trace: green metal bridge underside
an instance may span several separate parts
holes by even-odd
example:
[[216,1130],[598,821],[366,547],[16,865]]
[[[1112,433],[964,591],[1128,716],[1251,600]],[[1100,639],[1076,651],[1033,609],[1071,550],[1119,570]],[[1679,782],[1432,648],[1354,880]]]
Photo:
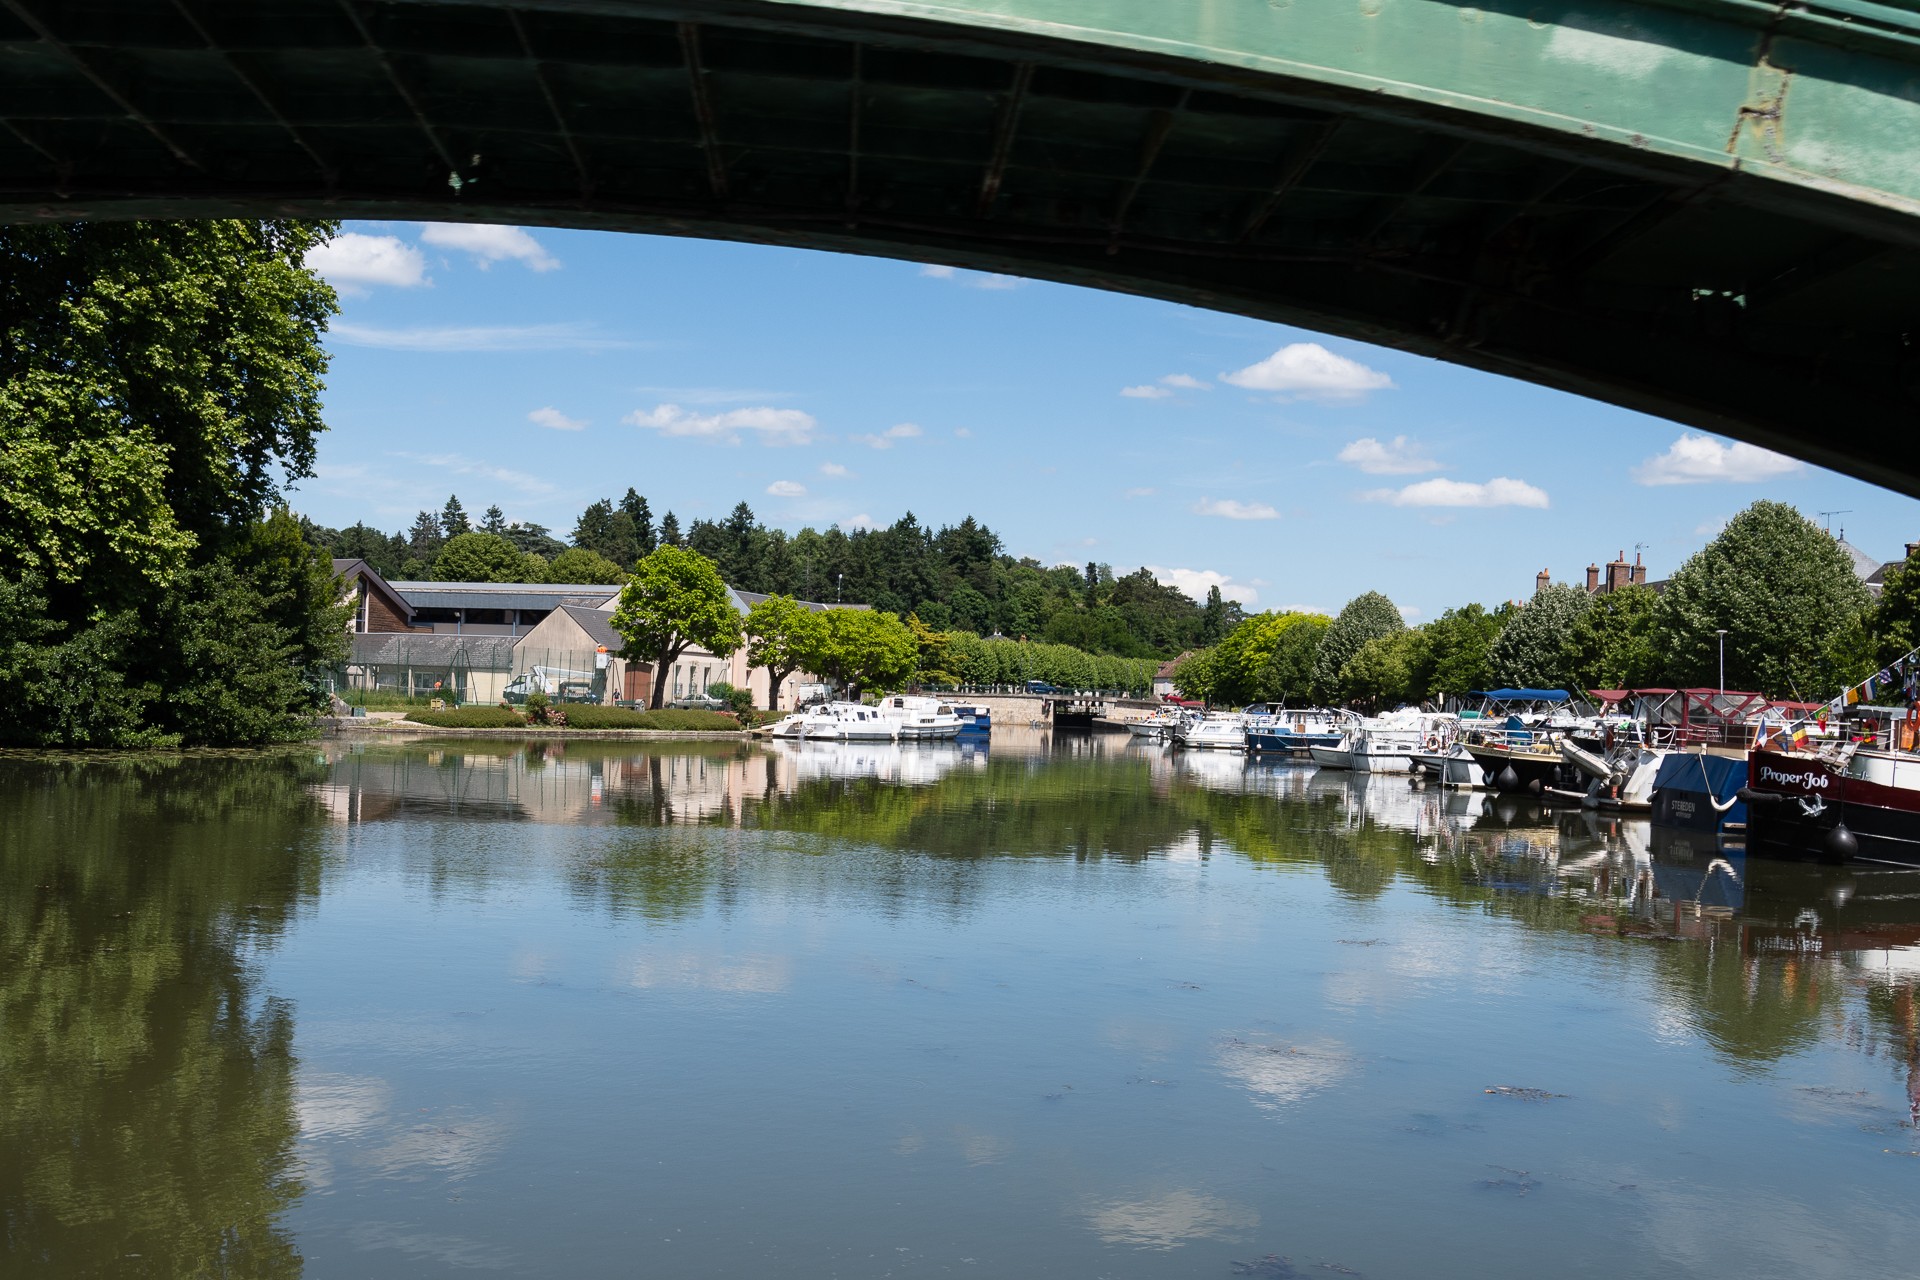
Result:
[[1303,325],[1550,385],[1753,441],[1911,494],[1920,484],[1920,14],[1913,0],[1774,5],[1725,0],[1464,5],[1422,0],[712,0],[0,0],[0,220],[287,215],[515,222],[735,239],[901,257],[1084,284]]

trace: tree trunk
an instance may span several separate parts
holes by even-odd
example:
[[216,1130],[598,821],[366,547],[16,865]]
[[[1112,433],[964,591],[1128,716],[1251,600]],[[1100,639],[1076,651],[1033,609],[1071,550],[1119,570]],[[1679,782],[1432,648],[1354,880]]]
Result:
[[789,672],[769,665],[768,670],[770,681],[767,711],[777,710],[778,694],[782,683]]
[[650,709],[659,710],[664,704],[669,670],[678,655],[667,649],[662,649],[655,663],[655,675],[649,701]]

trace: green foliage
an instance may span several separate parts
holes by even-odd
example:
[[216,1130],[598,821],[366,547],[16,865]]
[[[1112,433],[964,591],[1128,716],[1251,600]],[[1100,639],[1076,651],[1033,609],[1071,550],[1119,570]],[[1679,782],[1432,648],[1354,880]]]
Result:
[[980,637],[968,632],[950,633],[948,656],[958,683],[977,686],[1019,686],[1030,680],[1041,680],[1065,689],[1106,689],[1145,695],[1159,664],[1153,660],[1130,659],[1089,653],[1067,646]]
[[1216,700],[1218,676],[1215,648],[1206,648],[1185,655],[1175,666],[1171,674],[1175,690],[1184,698],[1201,700],[1210,703]]
[[568,728],[587,729],[643,729],[682,732],[718,732],[739,730],[742,722],[732,714],[705,710],[683,709],[668,709],[641,711],[617,707],[570,704],[565,708]]
[[[1286,692],[1275,684],[1283,681],[1297,688],[1295,667],[1310,636],[1316,653],[1328,621],[1323,616],[1298,612],[1260,613],[1237,624],[1212,651],[1206,668],[1208,689],[1207,700],[1236,706],[1285,698]],[[1285,655],[1276,667],[1274,659],[1285,643]],[[1302,637],[1288,644],[1287,638],[1298,630]]]
[[527,694],[524,705],[524,715],[527,723],[543,725],[549,723],[552,710],[551,702],[546,693],[537,688]]
[[1316,654],[1312,677],[1315,696],[1330,702],[1343,701],[1347,696],[1340,683],[1340,674],[1348,662],[1369,640],[1394,634],[1406,628],[1398,610],[1386,596],[1377,592],[1367,592],[1348,602],[1325,631]]
[[1832,695],[1856,673],[1850,649],[1859,643],[1859,625],[1871,599],[1836,541],[1789,505],[1761,500],[1733,518],[1722,533],[1689,560],[1670,579],[1656,606],[1655,642],[1672,679],[1684,685],[1713,686],[1718,681],[1718,629],[1724,629],[1727,687],[1815,699]]
[[1333,621],[1322,614],[1295,615],[1297,620],[1282,631],[1276,639],[1260,678],[1263,700],[1283,702],[1296,707],[1308,705],[1314,701],[1313,671],[1323,639]]
[[655,663],[651,702],[654,709],[660,709],[666,694],[666,675],[671,666],[688,648],[696,645],[718,656],[729,656],[742,642],[742,621],[713,562],[691,550],[664,544],[638,561],[634,572],[621,594],[610,625],[626,642],[621,656]]
[[1420,629],[1424,638],[1424,651],[1414,677],[1418,698],[1435,698],[1460,695],[1493,687],[1489,652],[1511,612],[1506,606],[1491,612],[1477,602],[1449,610]]
[[543,581],[558,583],[601,584],[609,585],[623,583],[627,576],[618,563],[595,551],[575,547],[562,552],[545,565]]
[[526,581],[527,560],[525,555],[503,536],[474,532],[463,532],[448,538],[435,556],[431,573],[432,580],[448,582],[512,583]]
[[917,614],[910,614],[906,620],[916,647],[916,656],[913,674],[921,682],[937,686],[948,686],[960,683],[953,643],[953,632],[942,630],[936,630],[924,624]]
[[301,266],[305,253],[330,235],[330,224],[275,221],[36,223],[0,227],[0,421],[7,425],[0,449],[0,577],[18,581],[31,572],[45,582],[53,616],[68,623],[149,600],[189,567],[224,550],[276,498],[279,483],[312,475],[326,356],[319,337],[336,303],[331,288]]
[[861,689],[886,689],[896,685],[912,673],[920,651],[912,631],[893,614],[873,610],[833,609],[822,614],[826,624],[822,648],[807,656],[804,666],[809,670],[850,687]]
[[707,685],[706,694],[723,702],[734,715],[743,716],[754,710],[753,694],[749,688],[737,687],[726,681],[717,681]]
[[19,583],[0,582],[0,707],[0,746],[120,747],[173,745],[178,739],[147,723],[148,709],[159,699],[159,689],[151,683],[139,683],[129,673],[143,632],[137,615],[131,611],[115,613],[82,627],[49,619],[40,577],[31,575]]
[[1424,639],[1418,631],[1404,630],[1389,635],[1376,637],[1366,642],[1343,667],[1340,674],[1340,684],[1347,700],[1365,704],[1375,709],[1386,709],[1420,698],[1415,683],[1425,645]]
[[410,721],[433,727],[448,728],[525,728],[528,722],[519,714],[505,707],[477,704],[442,710],[417,710],[409,712],[405,718]]
[[791,597],[775,594],[766,597],[751,608],[744,621],[748,666],[766,668],[770,676],[769,705],[778,706],[780,686],[788,676],[804,667],[807,659],[821,654],[826,640],[827,626],[823,611],[807,609]]
[[1658,596],[1645,586],[1630,585],[1596,598],[1571,627],[1565,639],[1564,669],[1575,690],[1649,688],[1660,683],[1664,666],[1653,635]]
[[1896,660],[1920,646],[1920,557],[1910,557],[1899,566],[1889,570],[1880,599],[1874,606],[1869,619],[1869,629],[1875,648],[1874,663],[1878,665]]
[[1567,648],[1575,627],[1590,608],[1591,600],[1584,589],[1565,583],[1553,583],[1535,594],[1526,606],[1510,616],[1489,651],[1489,677],[1495,685],[1536,688],[1565,688],[1576,684]]

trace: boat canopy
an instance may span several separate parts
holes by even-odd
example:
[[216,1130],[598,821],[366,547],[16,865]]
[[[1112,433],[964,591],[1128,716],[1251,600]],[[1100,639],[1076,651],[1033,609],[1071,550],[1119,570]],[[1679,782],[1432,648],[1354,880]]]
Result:
[[1500,702],[1517,701],[1530,701],[1559,703],[1569,701],[1571,696],[1566,690],[1558,690],[1519,688],[1507,688],[1488,691],[1476,691],[1468,695],[1474,697],[1481,697]]

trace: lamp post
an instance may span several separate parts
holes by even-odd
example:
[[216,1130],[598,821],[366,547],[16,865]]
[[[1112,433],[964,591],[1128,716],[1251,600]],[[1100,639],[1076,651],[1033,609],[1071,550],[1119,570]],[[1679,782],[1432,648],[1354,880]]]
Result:
[[1719,660],[1719,690],[1723,695],[1725,691],[1725,671],[1724,648],[1724,638],[1727,633],[1727,629],[1717,629]]
[[841,590],[844,576],[844,572],[836,573],[836,604],[841,603]]

